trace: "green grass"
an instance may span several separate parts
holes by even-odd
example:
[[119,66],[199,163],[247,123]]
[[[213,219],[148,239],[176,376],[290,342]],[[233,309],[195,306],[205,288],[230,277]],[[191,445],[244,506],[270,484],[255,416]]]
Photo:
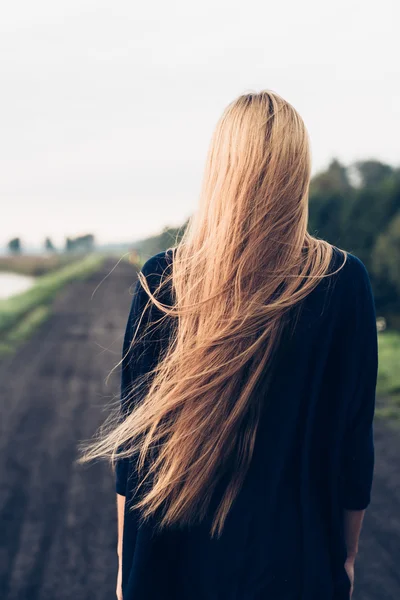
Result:
[[379,400],[378,407],[376,411],[377,415],[397,420],[400,420],[400,333],[395,331],[385,331],[378,334],[379,354],[379,367],[377,387],[377,395]]
[[12,329],[0,340],[0,356],[7,354],[12,353],[18,345],[26,339],[30,337],[37,327],[49,316],[50,310],[50,306],[42,305],[33,309]]
[[59,290],[71,281],[83,279],[99,269],[104,259],[101,254],[91,254],[58,270],[39,277],[30,289],[26,291],[6,299],[0,300],[0,354],[4,354],[13,350],[22,340],[27,338],[32,332],[49,314],[49,306]]
[[379,364],[378,383],[377,390],[379,395],[400,394],[400,333],[393,331],[386,331],[378,334],[379,354]]

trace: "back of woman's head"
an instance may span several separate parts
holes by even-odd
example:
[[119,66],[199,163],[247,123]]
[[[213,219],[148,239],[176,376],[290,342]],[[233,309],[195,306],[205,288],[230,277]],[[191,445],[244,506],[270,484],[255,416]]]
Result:
[[173,305],[159,303],[159,290],[150,290],[143,272],[138,275],[151,301],[170,318],[170,343],[152,372],[148,389],[127,418],[90,449],[88,458],[99,456],[136,456],[143,491],[136,506],[145,518],[156,514],[160,527],[176,524],[189,524],[205,518],[218,484],[223,478],[227,483],[213,515],[212,534],[219,535],[234,500],[239,492],[252,457],[262,403],[266,400],[257,390],[269,375],[277,347],[290,310],[308,295],[328,271],[332,255],[332,246],[307,234],[310,157],[308,135],[302,119],[291,105],[275,93],[264,91],[242,95],[227,107],[215,129],[207,159],[198,210],[190,220],[180,243],[175,247],[170,274],[163,278],[161,285],[171,285]]
[[[259,250],[262,255],[264,246],[273,246],[270,234],[281,248],[288,240],[298,245],[304,237],[307,223],[308,191],[310,176],[310,156],[308,135],[304,123],[293,107],[277,95],[269,92],[241,96],[227,107],[215,129],[207,161],[198,218],[207,235],[209,227],[215,227],[210,240],[219,243],[219,251],[225,251],[220,242],[224,240],[228,248],[235,246],[243,250],[247,247],[247,242],[258,238],[264,244]],[[253,248],[248,247],[247,254],[253,253]],[[266,257],[271,262],[270,249]],[[221,237],[213,237],[221,231]]]

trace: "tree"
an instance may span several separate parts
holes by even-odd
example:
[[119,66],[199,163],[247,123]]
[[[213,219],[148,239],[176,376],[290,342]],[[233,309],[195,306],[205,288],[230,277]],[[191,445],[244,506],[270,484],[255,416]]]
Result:
[[8,248],[11,254],[20,254],[22,250],[21,245],[21,241],[19,237],[15,237],[10,240],[7,245]]
[[337,193],[344,194],[350,191],[352,187],[349,178],[347,168],[336,159],[333,159],[326,170],[319,173],[314,176],[311,182],[310,195],[327,195],[331,193]]
[[381,185],[383,181],[393,173],[393,167],[375,160],[369,160],[367,161],[359,161],[354,164],[354,166],[360,179],[361,186],[365,188],[370,187],[375,188]]
[[71,238],[67,237],[66,239],[65,250],[68,252],[72,251],[83,252],[88,252],[93,250],[95,239],[93,234],[88,234],[80,236],[75,238]]
[[313,178],[310,187],[310,211],[309,228],[312,234],[325,238],[337,245],[344,245],[346,241],[348,219],[348,215],[350,210],[354,191],[349,179],[347,168],[335,159],[330,164],[327,170],[319,173]]
[[380,279],[387,280],[396,290],[400,296],[400,211],[390,224],[387,230],[378,236],[373,256],[373,262],[372,264],[374,272]]
[[[355,191],[349,218],[350,233],[348,241],[348,249],[352,249],[365,262],[370,263],[372,254],[378,235],[385,231],[400,208],[400,178],[399,171],[375,161],[368,161],[364,163],[358,163],[358,169],[363,175],[363,182]],[[375,188],[372,184],[374,181]]]
[[56,250],[56,249],[51,239],[52,238],[46,237],[44,245],[46,250],[50,252],[55,252]]
[[181,227],[177,228],[166,226],[163,229],[160,234],[153,236],[137,242],[133,246],[144,260],[148,258],[152,255],[165,250],[170,247],[174,246],[179,242],[183,235],[188,223],[188,219]]

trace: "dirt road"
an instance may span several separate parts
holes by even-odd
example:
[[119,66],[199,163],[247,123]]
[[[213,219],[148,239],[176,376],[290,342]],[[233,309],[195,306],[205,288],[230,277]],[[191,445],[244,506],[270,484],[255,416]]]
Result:
[[[0,363],[0,594],[1,600],[111,600],[114,596],[116,571],[114,483],[111,471],[101,463],[86,468],[75,464],[78,442],[90,437],[105,417],[104,406],[118,398],[119,376],[117,371],[106,386],[105,378],[120,357],[122,339],[131,298],[129,288],[135,277],[131,266],[122,262],[91,297],[96,287],[115,265],[115,261],[108,261],[101,271],[84,282],[73,283],[60,294],[55,302],[52,316],[13,357]],[[398,470],[400,435],[378,424],[376,430],[377,462],[373,502],[366,518],[357,573],[357,589],[355,600],[395,600],[400,597],[400,474]]]

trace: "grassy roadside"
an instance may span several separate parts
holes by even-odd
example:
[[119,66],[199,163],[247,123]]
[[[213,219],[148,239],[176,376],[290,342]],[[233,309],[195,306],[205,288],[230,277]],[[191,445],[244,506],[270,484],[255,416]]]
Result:
[[385,331],[378,334],[379,354],[379,366],[377,390],[377,395],[379,400],[376,412],[378,416],[389,418],[400,422],[400,333],[395,331]]
[[71,281],[83,279],[99,269],[104,260],[104,256],[99,254],[91,254],[82,259],[50,273],[40,276],[30,289],[19,294],[6,299],[0,300],[0,356],[12,352],[20,342],[27,338],[48,315],[50,311],[50,305],[58,291]]
[[0,272],[8,272],[37,277],[58,270],[71,263],[82,261],[82,257],[75,253],[62,253],[60,254],[26,255],[16,255],[0,256]]

